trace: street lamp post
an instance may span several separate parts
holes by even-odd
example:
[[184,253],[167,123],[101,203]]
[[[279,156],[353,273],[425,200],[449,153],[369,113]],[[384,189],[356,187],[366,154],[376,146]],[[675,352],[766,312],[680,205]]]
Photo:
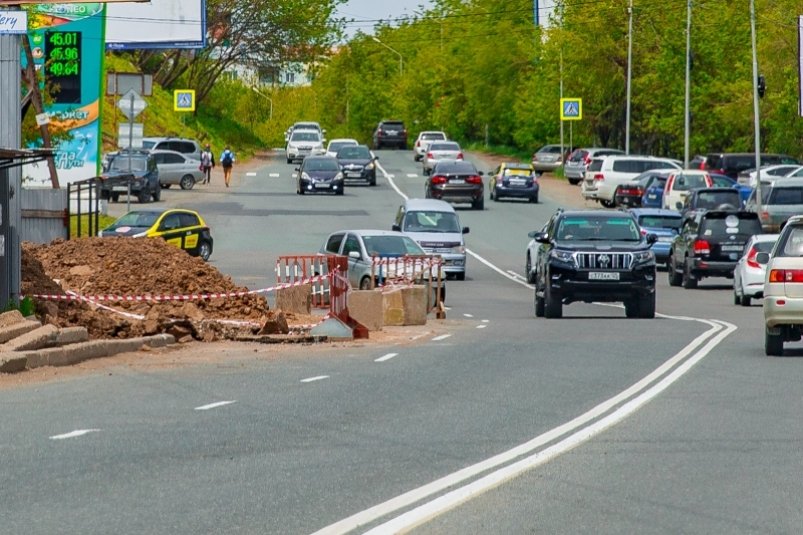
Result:
[[403,55],[393,48],[384,43],[375,36],[371,36],[373,40],[381,45],[399,56],[399,70],[400,76],[403,75]]
[[267,99],[270,103],[269,120],[272,120],[273,110],[273,102],[271,98],[258,90],[254,87],[251,87],[254,92]]

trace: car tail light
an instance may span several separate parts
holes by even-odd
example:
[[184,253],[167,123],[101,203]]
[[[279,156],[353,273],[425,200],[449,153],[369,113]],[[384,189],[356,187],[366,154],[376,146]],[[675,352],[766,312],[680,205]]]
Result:
[[627,195],[642,196],[642,191],[640,190],[642,189],[629,187],[619,188],[619,194],[622,195]]
[[443,184],[447,183],[448,180],[446,176],[440,175],[436,175],[431,177],[431,180],[430,180],[432,184]]
[[700,164],[699,167],[699,169],[704,170],[706,169],[706,164],[704,159]]
[[696,239],[693,245],[693,249],[695,254],[706,255],[710,254],[710,245],[708,241],[701,239]]
[[584,159],[584,164],[587,166],[591,163],[592,159],[590,155],[586,155]]
[[803,283],[803,270],[791,269],[793,270],[774,269],[770,271],[769,282],[780,283]]
[[759,216],[762,221],[764,221],[768,220],[770,216],[769,213],[770,212],[764,211],[762,212],[761,212]]
[[416,143],[415,147],[416,145],[416,147],[420,147],[420,140],[417,140]]
[[482,184],[482,180],[480,176],[478,175],[473,175],[466,178],[466,182],[468,183],[475,184]]
[[464,158],[463,154],[461,151],[456,157],[456,159],[461,160]]
[[755,260],[758,253],[758,251],[753,245],[749,251],[746,260],[747,265],[754,268],[761,268],[760,264]]
[[604,174],[600,173],[596,173],[593,177],[595,181],[600,181],[604,180]]
[[430,159],[434,159],[433,153],[431,152],[427,152],[426,157],[426,158]]

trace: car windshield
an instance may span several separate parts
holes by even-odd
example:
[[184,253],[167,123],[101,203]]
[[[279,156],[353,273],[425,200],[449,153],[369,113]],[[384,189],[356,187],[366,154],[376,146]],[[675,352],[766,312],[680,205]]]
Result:
[[444,162],[437,165],[434,171],[437,174],[469,174],[476,175],[477,173],[476,169],[471,162],[457,161],[452,162]]
[[334,141],[329,144],[327,151],[336,153],[343,147],[352,145],[356,145],[356,143],[349,141],[338,141],[336,142]]
[[561,240],[584,241],[590,240],[597,241],[641,241],[640,231],[633,219],[629,217],[606,217],[584,216],[579,215],[566,217],[561,220],[557,232],[557,238]]
[[315,142],[319,141],[319,135],[315,132],[294,132],[291,139],[293,141],[304,141]]
[[440,133],[422,133],[421,135],[421,139],[426,140],[445,140],[446,138],[444,134]]
[[370,159],[371,155],[369,149],[364,146],[347,146],[340,149],[337,153],[337,158],[344,159]]
[[143,140],[142,143],[143,148],[148,149],[152,149],[156,144],[156,142],[154,141],[149,141]]
[[686,191],[690,189],[707,187],[706,179],[704,175],[689,175],[683,174],[677,176],[674,182],[673,189],[680,191]]
[[560,154],[561,152],[561,147],[558,145],[548,145],[543,147],[542,147],[536,152],[543,153],[555,153]]
[[122,227],[149,227],[153,225],[161,214],[158,212],[145,212],[133,211],[135,212],[130,212],[117,219],[108,229],[116,229]]
[[639,217],[639,225],[648,228],[663,228],[675,230],[679,229],[681,224],[682,218],[678,216],[666,215],[643,215]]
[[303,169],[305,171],[339,171],[340,168],[336,160],[332,158],[308,158],[304,160]]
[[735,183],[733,180],[726,176],[722,175],[713,175],[712,180],[714,186],[721,187],[732,187]]
[[416,255],[425,255],[424,250],[413,240],[407,236],[391,235],[371,235],[362,237],[369,256],[393,256]]
[[533,172],[532,168],[523,166],[521,167],[509,167],[505,168],[504,173],[505,176],[530,176]]
[[[127,155],[117,155],[112,162],[110,166],[110,170],[121,172],[126,172],[130,169],[134,171],[143,171],[147,169],[147,159],[141,156],[133,156],[129,158]],[[129,161],[130,163],[130,168],[129,167]]]
[[458,151],[461,149],[457,143],[440,143],[434,142],[429,145],[429,150],[434,151]]
[[743,212],[736,214],[709,212],[701,224],[701,236],[720,238],[727,236],[736,235],[755,235],[761,233],[761,225],[755,213]]
[[407,232],[427,232],[450,233],[457,233],[461,232],[458,220],[456,214],[448,212],[430,211],[411,211],[406,214],[404,221],[403,230]]

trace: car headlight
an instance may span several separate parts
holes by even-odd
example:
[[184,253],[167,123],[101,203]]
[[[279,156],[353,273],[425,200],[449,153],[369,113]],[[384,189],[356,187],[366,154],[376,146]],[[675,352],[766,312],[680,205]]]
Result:
[[143,232],[130,236],[133,238],[137,238],[146,237],[147,233],[148,232]]
[[304,180],[310,180],[310,177],[306,172],[302,172],[301,177]]
[[562,262],[569,263],[574,263],[573,253],[566,251],[557,250],[553,249],[550,253],[550,257]]
[[365,169],[370,170],[374,169],[375,166],[373,162],[369,163],[365,166]]
[[344,176],[342,172],[339,172],[336,176],[335,174],[334,180],[341,180],[345,177]]
[[465,252],[465,246],[461,245],[459,245],[451,248],[451,252],[457,254],[464,254]]
[[655,259],[654,252],[650,249],[651,250],[641,251],[633,253],[633,258],[635,263],[644,263],[652,261]]

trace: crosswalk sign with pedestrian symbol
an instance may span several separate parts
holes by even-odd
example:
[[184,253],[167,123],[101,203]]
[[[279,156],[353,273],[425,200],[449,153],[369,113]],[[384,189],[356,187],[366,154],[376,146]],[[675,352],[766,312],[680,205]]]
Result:
[[561,120],[582,120],[582,99],[578,98],[560,98],[561,110]]
[[195,111],[195,90],[185,89],[180,90],[174,90],[174,111],[185,112],[191,112]]

